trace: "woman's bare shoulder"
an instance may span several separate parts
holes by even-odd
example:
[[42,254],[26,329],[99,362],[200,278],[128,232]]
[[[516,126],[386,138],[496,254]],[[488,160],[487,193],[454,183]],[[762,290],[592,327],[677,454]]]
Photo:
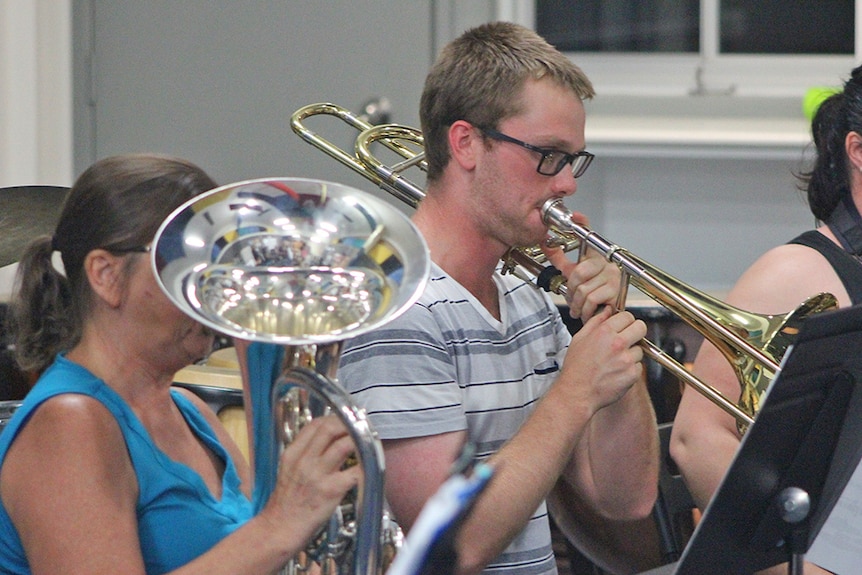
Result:
[[728,301],[736,305],[746,305],[753,310],[769,313],[777,313],[800,304],[809,297],[825,292],[834,294],[842,305],[850,301],[840,279],[827,259],[816,250],[803,245],[785,244],[772,248],[764,253],[744,272],[728,295]]

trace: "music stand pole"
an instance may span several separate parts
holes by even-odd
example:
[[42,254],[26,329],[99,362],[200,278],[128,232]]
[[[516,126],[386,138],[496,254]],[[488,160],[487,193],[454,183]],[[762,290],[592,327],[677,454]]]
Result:
[[686,546],[678,563],[652,570],[649,575],[714,575],[749,574],[783,563],[789,563],[789,575],[802,575],[805,556],[833,509],[862,458],[862,355],[846,352],[862,348],[862,304],[848,308],[821,314],[806,319],[793,347],[785,355],[781,370],[763,401],[754,424],[749,427],[731,465]]
[[[781,491],[777,498],[781,519],[790,524],[798,524],[808,517],[810,510],[810,497],[806,491],[797,487],[788,487]],[[807,534],[807,530],[800,528],[790,532],[786,539],[786,543],[790,557],[788,568],[789,575],[803,575],[803,571]]]

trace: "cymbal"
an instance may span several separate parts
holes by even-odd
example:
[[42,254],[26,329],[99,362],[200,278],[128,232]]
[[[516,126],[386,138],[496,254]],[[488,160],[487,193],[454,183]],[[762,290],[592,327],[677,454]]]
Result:
[[32,185],[0,188],[0,267],[19,261],[22,253],[28,244],[39,235],[53,234],[69,188],[60,186]]

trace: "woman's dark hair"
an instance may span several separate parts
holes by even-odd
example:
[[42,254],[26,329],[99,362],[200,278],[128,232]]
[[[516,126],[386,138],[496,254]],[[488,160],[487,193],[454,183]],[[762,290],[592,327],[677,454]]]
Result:
[[854,167],[848,165],[845,148],[845,140],[848,133],[855,132],[862,135],[862,65],[853,70],[842,91],[835,93],[822,103],[813,117],[811,128],[816,151],[816,157],[812,170],[801,174],[802,187],[806,190],[811,211],[819,221],[826,221],[844,195],[850,193],[850,171]]
[[[52,363],[56,355],[73,347],[80,340],[83,324],[90,311],[92,293],[84,271],[85,258],[92,250],[100,248],[117,253],[130,252],[149,244],[161,224],[173,210],[190,198],[216,187],[216,183],[199,167],[183,159],[153,154],[132,154],[104,158],[88,168],[77,180],[68,195],[53,237],[43,236],[36,239],[28,246],[19,262],[9,320],[9,330],[14,341],[16,362],[23,371],[33,374],[39,373]],[[56,270],[52,262],[53,251],[60,252],[65,275]]]

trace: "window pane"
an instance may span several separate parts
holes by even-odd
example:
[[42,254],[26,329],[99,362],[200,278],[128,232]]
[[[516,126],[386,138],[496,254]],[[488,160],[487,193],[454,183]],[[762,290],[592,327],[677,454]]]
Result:
[[603,52],[699,52],[699,0],[536,0],[536,28],[537,32],[562,51]]
[[854,0],[720,0],[720,52],[728,54],[839,54],[852,55],[854,51]]

